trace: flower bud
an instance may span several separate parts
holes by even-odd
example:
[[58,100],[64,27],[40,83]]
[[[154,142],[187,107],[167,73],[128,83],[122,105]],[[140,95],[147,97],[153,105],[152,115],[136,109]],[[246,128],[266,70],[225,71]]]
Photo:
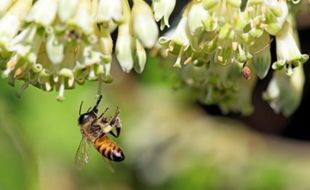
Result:
[[0,19],[0,45],[2,44],[5,46],[7,46],[8,41],[14,37],[18,32],[19,31],[22,24],[22,21],[31,7],[32,1],[33,0],[20,0],[13,4],[13,6],[9,8],[9,9],[5,15],[1,18]]
[[80,2],[78,8],[74,17],[73,20],[70,21],[70,24],[77,26],[86,34],[89,35],[94,33],[94,24],[91,15],[91,2],[88,0],[80,0]]
[[54,64],[59,64],[63,61],[64,57],[64,44],[62,43],[57,39],[56,38],[55,34],[52,34],[48,36],[46,44],[46,49],[47,55],[50,61]]
[[282,112],[286,116],[291,115],[295,111],[299,105],[302,97],[302,93],[304,84],[304,74],[302,66],[301,66],[294,69],[293,73],[289,76],[283,71],[275,71],[272,79],[268,86],[266,91],[263,95],[263,98],[268,102],[275,112]]
[[288,16],[288,9],[287,2],[283,1],[273,0],[269,0],[271,1],[264,1],[266,2],[267,10],[269,10],[265,16],[268,18],[266,27],[266,31],[272,35],[277,35],[278,32],[282,29],[283,25],[286,20]]
[[204,27],[203,22],[207,20],[208,16],[209,15],[207,10],[205,10],[202,3],[196,3],[192,5],[188,13],[188,18],[187,25],[191,34],[194,35],[199,35],[202,31],[203,33]]
[[[274,68],[272,69],[281,69],[285,66],[287,66],[287,68],[292,68],[299,66],[304,63],[310,58],[307,54],[301,54],[296,42],[294,38],[293,30],[290,23],[286,22],[281,30],[276,37],[276,45],[277,61],[273,63],[272,67]],[[287,70],[289,75],[291,70]]]
[[250,6],[259,5],[263,4],[265,0],[248,0],[247,5]]
[[66,22],[68,19],[73,18],[74,14],[75,15],[78,8],[79,2],[81,0],[59,0],[58,7],[58,16],[62,22]]
[[134,32],[136,36],[143,45],[144,47],[148,48],[152,48],[155,44],[157,40],[158,36],[158,29],[151,9],[147,3],[146,3],[142,0],[136,0],[132,9],[133,26]]
[[54,20],[56,16],[57,6],[58,0],[38,0],[32,7],[25,19],[26,22],[34,22],[38,24],[42,25],[46,27],[50,25]]
[[176,0],[153,0],[152,2],[153,12],[154,10],[154,15],[155,19],[157,22],[160,21],[160,29],[163,30],[165,26],[170,27],[169,22],[169,18],[175,6],[176,2]]
[[38,57],[38,55],[43,39],[41,36],[37,35],[37,27],[33,25],[31,27],[31,25],[28,27],[20,33],[13,39],[11,41],[11,46],[9,47],[10,51],[14,52],[24,59],[24,61],[29,62],[32,64],[36,62]]
[[129,27],[130,27],[128,23],[126,23],[119,26],[119,28],[118,37],[116,43],[115,51],[117,59],[123,71],[129,73],[130,71],[133,67],[133,57],[134,43],[134,39],[129,32]]
[[218,22],[217,18],[214,18],[216,17],[209,15],[211,16],[209,16],[204,20],[203,21],[203,25],[206,31],[210,32],[212,31],[216,31],[214,30],[218,29]]
[[134,68],[137,73],[142,73],[144,69],[147,58],[145,50],[141,43],[140,43],[138,39],[136,39],[136,60],[134,64]]
[[187,33],[187,17],[185,16],[183,16],[179,22],[176,28],[170,36],[162,37],[161,36],[160,41],[165,42],[169,41],[171,43],[175,44],[175,45],[184,47],[185,49],[189,47],[190,43],[189,44],[190,40],[189,37]]
[[1,0],[0,3],[0,17],[2,17],[2,16],[5,12],[5,10],[6,12],[8,8],[13,4],[15,0]]
[[226,2],[227,4],[236,8],[240,8],[242,1],[240,0],[227,0]]
[[219,4],[219,0],[203,0],[203,4],[205,9],[208,10],[214,8],[215,6]]
[[224,39],[228,39],[230,35],[232,26],[228,23],[225,24],[219,28],[219,33],[218,35],[219,39],[223,40]]
[[104,63],[103,66],[103,74],[104,72],[103,77],[103,81],[107,83],[111,83],[112,81],[112,77],[110,73],[111,69],[111,63]]
[[103,29],[103,31],[101,33],[99,41],[100,49],[100,50],[102,53],[102,59],[104,63],[110,63],[112,60],[113,42],[110,34],[108,30],[109,29]]
[[95,18],[96,22],[100,23],[103,22],[107,22],[112,21],[117,23],[121,23],[123,19],[122,0],[114,0],[110,1],[106,0],[100,0],[98,5],[98,9],[97,9]]

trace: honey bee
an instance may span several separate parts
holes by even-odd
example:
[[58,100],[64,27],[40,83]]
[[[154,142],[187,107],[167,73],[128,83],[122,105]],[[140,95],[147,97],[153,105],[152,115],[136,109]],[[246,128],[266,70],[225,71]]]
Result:
[[[117,108],[116,112],[110,121],[103,115],[107,112],[108,108],[98,117],[98,106],[103,96],[100,95],[94,107],[88,109],[86,113],[81,114],[81,112],[83,101],[80,106],[78,122],[80,126],[82,137],[81,141],[77,150],[75,160],[78,167],[82,166],[88,162],[88,144],[93,144],[97,151],[103,155],[106,158],[112,161],[117,161],[115,162],[123,161],[125,157],[123,152],[121,148],[108,137],[108,134],[110,134],[117,138],[120,134],[121,130],[121,122],[119,116],[119,109]],[[115,132],[112,130],[115,129]]]

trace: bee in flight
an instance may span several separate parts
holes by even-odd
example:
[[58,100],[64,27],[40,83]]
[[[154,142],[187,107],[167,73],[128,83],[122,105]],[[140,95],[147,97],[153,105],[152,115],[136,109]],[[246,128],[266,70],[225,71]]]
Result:
[[[108,134],[110,134],[117,138],[120,134],[121,130],[121,124],[119,116],[119,110],[117,110],[113,117],[109,120],[103,115],[107,112],[108,108],[98,117],[98,106],[102,98],[102,95],[100,95],[95,106],[93,108],[89,108],[86,113],[81,114],[82,104],[80,105],[78,122],[80,126],[80,129],[82,134],[82,138],[79,146],[77,150],[75,160],[77,165],[80,166],[86,164],[88,161],[88,144],[93,144],[96,149],[106,158],[112,161],[118,162],[124,160],[125,157],[121,148],[108,137]],[[115,132],[112,130],[115,129]]]

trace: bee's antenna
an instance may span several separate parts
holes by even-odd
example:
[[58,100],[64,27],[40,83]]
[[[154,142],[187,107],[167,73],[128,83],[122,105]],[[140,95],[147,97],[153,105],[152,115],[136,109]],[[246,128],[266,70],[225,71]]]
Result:
[[102,98],[102,95],[100,95],[97,101],[95,106],[94,106],[92,110],[96,112],[99,110],[97,108]]
[[91,109],[91,108],[90,106],[87,110],[87,114]]
[[82,100],[80,106],[79,111],[79,115],[81,115],[82,108],[83,102]]

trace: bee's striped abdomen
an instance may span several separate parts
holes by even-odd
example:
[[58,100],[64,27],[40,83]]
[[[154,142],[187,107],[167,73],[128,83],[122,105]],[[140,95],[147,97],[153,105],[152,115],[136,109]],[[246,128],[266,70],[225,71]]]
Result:
[[101,137],[96,139],[94,143],[94,144],[96,148],[102,155],[110,160],[115,161],[120,161],[124,160],[125,157],[122,150],[112,141],[105,135],[104,135]]

